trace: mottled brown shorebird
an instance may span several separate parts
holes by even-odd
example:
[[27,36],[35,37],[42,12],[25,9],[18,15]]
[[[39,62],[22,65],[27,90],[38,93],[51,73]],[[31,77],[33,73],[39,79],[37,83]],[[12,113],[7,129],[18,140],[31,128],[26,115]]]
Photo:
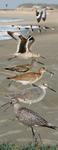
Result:
[[9,77],[7,77],[7,79],[17,81],[15,82],[19,82],[23,84],[23,85],[32,84],[33,84],[39,80],[43,77],[44,72],[46,72],[46,71],[54,75],[55,74],[51,72],[46,69],[46,67],[42,67],[36,72],[29,72],[18,75]]
[[5,106],[10,103],[11,104],[14,106],[14,112],[16,116],[16,118],[17,118],[19,122],[24,123],[22,124],[26,125],[31,128],[32,133],[33,137],[33,138],[35,141],[36,143],[37,141],[38,137],[38,135],[41,141],[41,137],[40,134],[36,134],[36,131],[35,133],[34,128],[35,126],[44,127],[50,128],[55,130],[57,127],[48,122],[42,117],[41,117],[39,113],[32,111],[32,110],[25,107],[21,107],[20,103],[18,103],[18,101],[14,99],[11,100],[11,101],[1,106],[0,108],[4,106]]
[[30,69],[36,65],[36,63],[38,63],[42,65],[43,65],[45,64],[41,62],[34,59],[32,59],[31,63],[27,64],[18,65],[9,67],[6,67],[5,70],[13,71],[20,72],[26,72],[30,70]]

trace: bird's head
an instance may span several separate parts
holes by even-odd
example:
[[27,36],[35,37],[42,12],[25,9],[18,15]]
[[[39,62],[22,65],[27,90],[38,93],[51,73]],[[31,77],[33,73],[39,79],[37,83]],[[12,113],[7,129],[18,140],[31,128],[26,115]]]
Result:
[[42,89],[47,89],[47,88],[52,91],[55,92],[57,91],[55,90],[49,86],[48,85],[47,83],[43,83],[41,86]]
[[39,73],[43,73],[46,72],[46,67],[42,67],[39,69]]
[[11,97],[9,95],[10,100],[2,105],[0,106],[0,110],[6,111],[6,110],[12,106],[18,107],[16,106],[20,107],[20,106],[19,102],[15,96]]
[[49,73],[52,75],[53,75],[55,74],[51,71],[49,71],[46,67],[42,67],[39,69],[40,73],[48,72]]

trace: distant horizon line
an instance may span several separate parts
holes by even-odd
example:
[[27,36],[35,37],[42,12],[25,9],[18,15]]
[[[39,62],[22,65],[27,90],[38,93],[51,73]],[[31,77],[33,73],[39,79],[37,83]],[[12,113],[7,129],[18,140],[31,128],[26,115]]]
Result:
[[25,3],[19,3],[15,8],[9,7],[5,8],[7,7],[1,8],[0,6],[0,10],[5,10],[12,9],[10,10],[15,9],[20,6],[27,5],[47,5],[52,6],[50,5],[57,6],[58,6],[58,3],[51,3],[53,2],[49,3],[44,3],[46,2],[42,3],[43,2],[39,3],[34,2],[32,3],[33,2],[28,3],[24,2]]
[[58,5],[58,3],[51,3],[53,2],[49,3],[41,3],[43,2],[39,3],[33,2],[35,3],[30,2],[32,3],[22,3],[17,6],[22,5],[27,5],[25,4],[29,5],[27,4],[38,5]]

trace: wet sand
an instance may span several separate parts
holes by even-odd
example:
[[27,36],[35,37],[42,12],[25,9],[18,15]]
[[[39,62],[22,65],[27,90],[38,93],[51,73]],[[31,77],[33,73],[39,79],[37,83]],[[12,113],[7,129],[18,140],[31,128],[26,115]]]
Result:
[[[46,64],[44,65],[48,67],[47,68],[55,73],[55,75],[51,78],[49,74],[47,73],[46,72],[40,82],[42,83],[46,83],[57,91],[55,93],[51,91],[47,90],[47,93],[45,97],[41,102],[34,104],[33,104],[30,106],[26,104],[23,105],[25,106],[26,106],[35,111],[39,113],[46,119],[53,124],[57,126],[58,126],[58,26],[58,11],[55,11],[55,10],[49,13],[46,23],[41,23],[43,24],[55,27],[55,30],[53,31],[42,31],[42,33],[32,33],[36,39],[34,44],[32,45],[32,49],[34,52],[38,52],[46,57],[46,60],[40,59],[38,59]],[[13,112],[13,107],[11,108],[9,108],[9,110],[5,112],[1,111],[0,112],[0,143],[9,141],[7,142],[19,143],[19,144],[23,143],[27,143],[31,141],[32,141],[32,139],[31,130],[25,126],[21,124],[16,120],[15,121],[15,116]],[[12,40],[9,40],[5,41],[0,41],[0,68],[2,71],[4,67],[9,66],[15,64],[31,62],[29,60],[27,61],[16,59],[16,60],[9,62],[7,60],[10,54],[15,52],[16,50],[16,41]],[[25,88],[25,87],[20,84],[14,83],[13,84],[11,87],[8,87],[8,81],[6,80],[7,74],[3,75],[5,74],[1,73],[0,78],[0,105],[9,100],[9,98],[5,98],[4,94],[5,95],[6,95],[10,93],[15,93],[20,91],[20,89]],[[43,142],[44,143],[48,143],[54,144],[58,143],[58,129],[54,131],[55,130],[44,128],[39,128],[37,127],[38,132],[40,132]],[[19,13],[18,12],[12,17],[17,17],[17,13],[20,19],[21,15],[24,20],[23,23],[21,22],[16,23],[18,24],[26,24],[36,23],[35,12],[34,13],[32,12],[26,14],[26,11],[23,16],[23,12]],[[0,14],[0,16],[9,17],[13,16],[10,14],[12,13],[5,15]],[[40,65],[35,68],[37,71],[37,69],[42,66]],[[39,81],[35,84],[39,85]],[[12,75],[12,73],[8,73],[11,75]],[[13,11],[12,14],[14,14]],[[29,85],[28,87],[30,87]],[[20,104],[22,105],[24,104]],[[14,117],[14,121],[13,119]]]

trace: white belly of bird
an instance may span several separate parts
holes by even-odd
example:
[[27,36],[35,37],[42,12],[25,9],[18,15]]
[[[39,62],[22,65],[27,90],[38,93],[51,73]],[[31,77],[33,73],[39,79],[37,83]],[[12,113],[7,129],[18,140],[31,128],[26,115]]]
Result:
[[38,54],[37,54],[30,52],[24,52],[26,53],[21,54],[23,53],[15,53],[14,56],[18,56],[16,57],[26,59],[34,57],[36,58],[41,56]]
[[27,52],[25,53],[21,54],[23,53],[15,53],[14,56],[17,56],[18,58],[22,58],[21,57],[25,59],[31,58],[32,57],[32,53],[31,52]]
[[27,80],[17,80],[16,82],[22,83],[24,85],[30,84],[34,83],[38,81],[38,76],[36,79],[32,80],[31,79],[26,81]]
[[21,84],[25,85],[30,84],[30,81],[19,80],[15,82],[23,83]]

